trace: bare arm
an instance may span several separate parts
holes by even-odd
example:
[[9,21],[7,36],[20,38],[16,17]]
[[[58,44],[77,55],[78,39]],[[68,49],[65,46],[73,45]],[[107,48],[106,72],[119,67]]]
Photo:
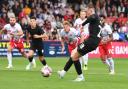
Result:
[[80,39],[80,43],[84,42],[85,38],[84,35],[81,35]]
[[63,53],[65,49],[64,41],[62,37],[61,39],[61,45],[62,47],[61,52]]
[[21,30],[19,30],[17,34],[16,32],[16,36],[22,36],[23,35],[23,31]]
[[0,31],[0,36],[2,34],[5,29],[3,27]]
[[26,34],[26,41],[28,45],[29,43],[29,39],[30,35],[27,31]]
[[48,38],[48,36],[44,33],[45,34],[38,35],[34,35],[34,38],[40,38],[45,39],[43,38]]

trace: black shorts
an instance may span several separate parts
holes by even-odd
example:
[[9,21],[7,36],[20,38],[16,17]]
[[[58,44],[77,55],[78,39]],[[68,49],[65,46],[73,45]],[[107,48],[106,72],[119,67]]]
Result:
[[43,42],[37,43],[31,42],[30,45],[30,50],[34,50],[32,51],[36,52],[36,50],[39,56],[43,56]]
[[82,43],[78,45],[77,50],[79,54],[83,56],[84,55],[96,49],[98,46],[100,42],[100,38],[96,37],[97,38],[89,38]]

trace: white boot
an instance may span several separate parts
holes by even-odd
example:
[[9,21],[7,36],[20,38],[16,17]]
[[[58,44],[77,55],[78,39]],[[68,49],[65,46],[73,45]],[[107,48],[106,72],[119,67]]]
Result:
[[80,82],[85,80],[83,74],[79,75],[78,76],[74,81],[76,82]]
[[115,74],[115,71],[111,70],[113,71],[109,71],[111,72],[108,74],[113,75]]
[[11,69],[9,68],[13,68],[13,66],[12,65],[9,65],[5,68]]
[[30,63],[26,66],[26,70],[30,70],[32,68],[33,64],[32,62]]
[[66,73],[66,71],[62,70],[57,72],[60,78],[63,78]]

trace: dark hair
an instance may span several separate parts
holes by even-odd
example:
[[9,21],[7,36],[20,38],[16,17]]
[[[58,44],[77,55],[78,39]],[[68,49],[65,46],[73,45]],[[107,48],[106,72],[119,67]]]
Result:
[[32,16],[32,17],[29,18],[32,19],[36,20],[36,17]]
[[106,19],[106,16],[104,15],[100,15],[100,18]]

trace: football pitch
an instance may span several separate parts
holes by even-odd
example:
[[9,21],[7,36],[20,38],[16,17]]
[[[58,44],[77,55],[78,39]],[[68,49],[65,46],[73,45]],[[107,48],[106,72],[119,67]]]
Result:
[[40,72],[40,70],[42,66],[38,59],[37,57],[36,59],[37,65],[38,66],[30,71],[26,71],[25,68],[29,61],[22,57],[14,57],[13,60],[13,64],[14,68],[12,69],[8,69],[4,68],[7,66],[7,61],[6,57],[0,57],[0,89],[128,89],[128,59],[114,59],[115,63],[115,70],[116,74],[114,75],[109,75],[107,66],[102,63],[100,59],[89,59],[88,68],[88,70],[87,71],[83,71],[85,77],[85,81],[81,82],[74,82],[73,79],[75,79],[77,75],[74,69],[74,64],[69,71],[63,79],[59,79],[57,72],[58,70],[62,69],[66,62],[67,57],[50,57],[46,58],[47,63],[50,65],[53,70],[53,72],[51,76],[47,78],[42,76]]

